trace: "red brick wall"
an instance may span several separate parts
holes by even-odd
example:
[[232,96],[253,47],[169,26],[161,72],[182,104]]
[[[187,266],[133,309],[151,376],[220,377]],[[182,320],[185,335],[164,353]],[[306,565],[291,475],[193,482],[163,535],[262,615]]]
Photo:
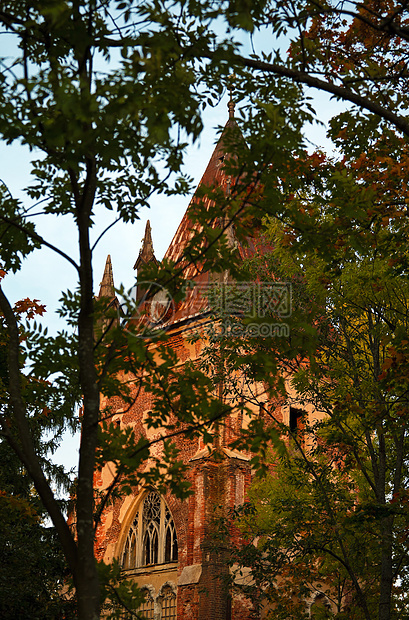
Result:
[[[165,499],[172,513],[178,537],[179,559],[178,575],[182,573],[184,566],[201,565],[202,570],[199,582],[180,586],[178,590],[178,620],[251,620],[255,617],[249,601],[240,595],[230,600],[227,584],[229,568],[226,562],[226,552],[229,544],[238,544],[240,536],[238,531],[231,532],[231,540],[225,540],[225,546],[214,544],[215,515],[226,517],[229,510],[244,501],[247,489],[251,481],[251,470],[248,460],[224,457],[220,460],[207,457],[191,460],[198,451],[200,443],[182,435],[174,439],[182,458],[189,466],[189,478],[194,492],[184,503],[167,493]],[[96,538],[97,557],[102,559],[109,545],[115,545],[118,556],[118,541],[125,527],[124,519],[129,520],[130,510],[136,509],[135,503],[124,509],[127,498],[119,498],[105,513],[98,528]],[[151,409],[153,404],[151,395],[141,390],[134,404],[126,413],[118,414],[122,425],[132,424],[137,435],[146,435],[146,430],[142,422],[144,412]],[[227,444],[236,437],[243,418],[237,415],[226,421],[223,441]],[[171,342],[181,361],[188,359],[189,352],[181,334],[172,338]],[[113,411],[126,410],[126,406],[118,399],[112,399],[109,403]],[[103,483],[102,475],[96,472],[95,481],[96,489],[100,489]],[[132,495],[135,500],[142,489],[135,488]],[[152,431],[151,439],[157,431]]]

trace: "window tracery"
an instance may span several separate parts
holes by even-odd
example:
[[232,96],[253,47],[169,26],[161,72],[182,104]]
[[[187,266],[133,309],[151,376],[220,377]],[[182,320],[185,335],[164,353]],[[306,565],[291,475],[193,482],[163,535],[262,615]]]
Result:
[[126,570],[156,564],[176,562],[178,558],[178,550],[176,530],[171,513],[163,499],[154,491],[149,491],[143,500],[129,529],[122,553],[122,568]]
[[156,493],[150,492],[145,499],[143,503],[143,509],[142,514],[144,534],[143,535],[143,554],[142,565],[157,564],[158,562],[159,550],[159,540],[161,521],[161,499]]
[[135,518],[129,530],[127,538],[125,543],[122,560],[122,568],[127,569],[132,568],[136,566],[137,558],[138,531],[138,525],[137,518]]
[[166,506],[165,515],[165,562],[172,562],[177,560],[178,556],[178,547],[177,540],[176,531],[172,517],[170,511]]

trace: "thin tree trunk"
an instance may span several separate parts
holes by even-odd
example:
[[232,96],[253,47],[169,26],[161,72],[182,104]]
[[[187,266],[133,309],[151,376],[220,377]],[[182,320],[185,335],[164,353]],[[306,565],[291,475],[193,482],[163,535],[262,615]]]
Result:
[[[393,579],[392,552],[392,542],[393,516],[383,516],[380,521],[381,549],[381,569],[379,589],[378,620],[390,620],[391,614],[391,599]],[[377,492],[377,500],[382,507],[386,507],[387,503],[386,498],[386,473],[387,469],[386,452],[386,445],[383,426],[379,424],[378,433],[379,450],[378,473],[378,479],[376,480]]]
[[95,455],[97,446],[99,415],[99,394],[94,357],[94,310],[92,256],[89,237],[89,220],[95,192],[95,163],[89,161],[87,179],[84,185],[84,193],[77,207],[77,222],[79,233],[80,263],[80,285],[81,299],[78,323],[79,333],[79,371],[83,400],[82,430],[80,448],[77,496],[78,570],[75,579],[78,601],[78,620],[97,620],[100,616],[100,588],[96,561],[94,555],[94,498],[93,479],[95,467]]
[[393,517],[388,517],[381,520],[381,567],[380,588],[378,614],[378,620],[390,620],[391,616],[392,591],[393,581],[392,543]]

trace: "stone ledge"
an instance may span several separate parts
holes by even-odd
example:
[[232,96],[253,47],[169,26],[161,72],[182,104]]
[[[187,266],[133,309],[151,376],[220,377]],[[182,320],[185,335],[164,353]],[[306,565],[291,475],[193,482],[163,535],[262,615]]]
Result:
[[202,564],[193,564],[195,565],[190,565],[183,568],[182,572],[178,580],[178,586],[194,584],[198,583],[200,579],[202,571]]
[[[224,447],[220,449],[228,459],[236,459],[249,462],[251,457],[250,457],[236,450],[232,450],[228,448]],[[202,459],[208,459],[214,455],[215,449],[211,449],[210,451],[206,448],[199,451],[188,460],[191,462]]]

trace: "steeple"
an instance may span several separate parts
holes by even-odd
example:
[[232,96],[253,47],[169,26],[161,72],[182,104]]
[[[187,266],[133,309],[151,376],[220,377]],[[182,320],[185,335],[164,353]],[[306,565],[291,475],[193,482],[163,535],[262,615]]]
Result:
[[144,237],[142,241],[142,246],[140,250],[139,254],[134,266],[134,269],[139,270],[142,266],[147,264],[151,262],[157,263],[158,262],[154,254],[152,238],[151,234],[151,230],[150,221],[148,220],[146,224],[145,232]]
[[102,280],[100,284],[99,298],[105,297],[108,298],[115,298],[114,284],[113,273],[110,254],[108,255],[106,261],[104,272]]
[[[150,223],[149,219],[146,224],[144,237],[142,241],[142,245],[137,259],[133,268],[138,272],[136,276],[138,281],[140,269],[152,262],[154,265],[158,265],[158,261],[154,254]],[[140,301],[147,292],[147,288],[141,282],[137,283],[136,296],[136,301]]]
[[[231,152],[234,147],[235,143],[244,143],[244,139],[241,133],[234,116],[235,108],[232,92],[232,87],[229,87],[230,97],[227,105],[229,113],[228,119],[212,154],[196,191],[187,210],[184,215],[175,235],[166,252],[164,258],[177,262],[183,255],[186,246],[194,232],[195,227],[190,219],[189,214],[191,206],[199,201],[202,202],[198,191],[201,186],[210,187],[221,187],[227,195],[230,191],[230,188],[232,180],[230,175],[225,174],[225,167],[226,157],[234,157]],[[186,278],[193,278],[197,273],[196,265],[192,264],[184,273]],[[231,236],[231,229],[227,234]]]

